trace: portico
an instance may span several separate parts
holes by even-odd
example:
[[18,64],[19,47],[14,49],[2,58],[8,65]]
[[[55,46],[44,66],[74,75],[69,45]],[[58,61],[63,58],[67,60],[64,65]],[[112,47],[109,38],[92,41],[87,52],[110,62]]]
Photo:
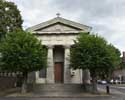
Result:
[[49,45],[48,52],[48,61],[47,76],[47,83],[68,83],[70,82],[70,78],[66,77],[71,75],[67,75],[70,74],[69,64],[71,63],[69,63],[70,57],[69,59],[70,51],[70,46],[54,45],[56,46],[52,46],[50,47]]
[[47,69],[42,69],[41,71],[37,71],[35,74],[36,79],[36,83],[82,83],[82,71],[80,70],[74,70],[70,69],[70,48],[71,50],[73,43],[74,45],[74,39],[75,41],[77,37],[80,32],[89,32],[91,29],[91,27],[74,22],[60,17],[56,17],[56,18],[50,20],[34,26],[27,29],[27,31],[28,31],[32,33],[40,40],[42,40],[42,44],[46,46],[48,50],[47,59]]

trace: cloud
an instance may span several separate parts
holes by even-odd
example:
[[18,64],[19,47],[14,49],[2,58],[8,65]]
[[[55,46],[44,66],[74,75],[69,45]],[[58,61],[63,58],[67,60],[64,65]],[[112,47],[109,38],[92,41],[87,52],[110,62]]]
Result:
[[24,20],[24,25],[23,23],[24,28],[37,24],[50,19],[56,16],[55,14],[58,12],[60,12],[62,17],[71,20],[84,24],[88,25],[93,27],[93,31],[104,37],[110,42],[113,44],[122,51],[124,51],[125,49],[125,43],[124,39],[125,35],[125,27],[124,29],[125,23],[125,0],[83,0],[65,0],[67,1],[61,0],[9,0],[7,1],[12,1],[16,3],[21,12],[22,16]]

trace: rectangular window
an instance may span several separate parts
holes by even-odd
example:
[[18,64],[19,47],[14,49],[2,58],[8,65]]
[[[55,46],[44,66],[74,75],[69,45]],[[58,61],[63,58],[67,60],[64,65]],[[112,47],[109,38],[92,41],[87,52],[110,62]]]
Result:
[[39,73],[39,77],[42,78],[46,78],[46,68],[44,68],[40,70]]

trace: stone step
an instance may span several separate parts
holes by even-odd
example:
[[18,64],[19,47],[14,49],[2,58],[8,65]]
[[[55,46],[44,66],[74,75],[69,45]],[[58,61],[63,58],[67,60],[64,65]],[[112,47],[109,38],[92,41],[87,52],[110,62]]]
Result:
[[[58,94],[56,95],[61,94],[66,94],[71,93],[71,94],[75,93],[79,93],[87,91],[86,90],[86,86],[85,86],[81,84],[37,84],[33,85],[32,91],[35,93],[40,93],[49,94],[47,93]],[[89,88],[91,87],[89,86],[88,86]]]
[[37,95],[45,97],[69,97],[70,96],[72,97],[75,96],[73,97],[80,96],[84,93],[82,92],[75,93],[77,92],[73,93],[75,92],[35,92],[34,95]]

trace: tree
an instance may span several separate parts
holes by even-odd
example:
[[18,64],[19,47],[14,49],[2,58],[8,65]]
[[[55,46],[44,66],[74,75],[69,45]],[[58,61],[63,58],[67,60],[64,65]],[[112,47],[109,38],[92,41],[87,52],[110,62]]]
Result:
[[21,31],[14,31],[16,32],[7,33],[6,37],[3,39],[0,47],[0,51],[2,55],[0,63],[0,68],[5,71],[14,72],[22,72],[23,74],[23,85],[22,87],[24,92],[25,92],[26,82],[28,73],[34,71],[39,70],[45,67],[46,67],[46,54],[47,56],[46,47],[45,49],[43,45],[42,47],[41,41],[37,40],[37,38],[33,36],[34,35],[27,32]]
[[88,33],[81,33],[75,42],[74,46],[71,50],[71,67],[75,69],[84,69],[82,70],[89,69],[90,71],[93,82],[95,82],[96,77],[100,75],[106,77],[108,77],[111,71],[119,64],[120,58],[120,54],[119,50],[112,45],[107,43],[107,41],[103,38],[97,35],[92,34]]
[[105,77],[110,77],[111,74],[113,70],[118,68],[120,64],[121,60],[120,56],[121,54],[119,50],[111,44],[107,44],[107,52],[108,52],[111,63],[110,69],[105,71],[106,73],[103,74],[108,76]]
[[20,12],[17,7],[13,2],[9,2],[4,0],[0,0],[0,39],[4,36],[6,36],[4,35],[8,32],[11,32],[17,29],[22,29],[22,22],[23,22],[21,17]]

